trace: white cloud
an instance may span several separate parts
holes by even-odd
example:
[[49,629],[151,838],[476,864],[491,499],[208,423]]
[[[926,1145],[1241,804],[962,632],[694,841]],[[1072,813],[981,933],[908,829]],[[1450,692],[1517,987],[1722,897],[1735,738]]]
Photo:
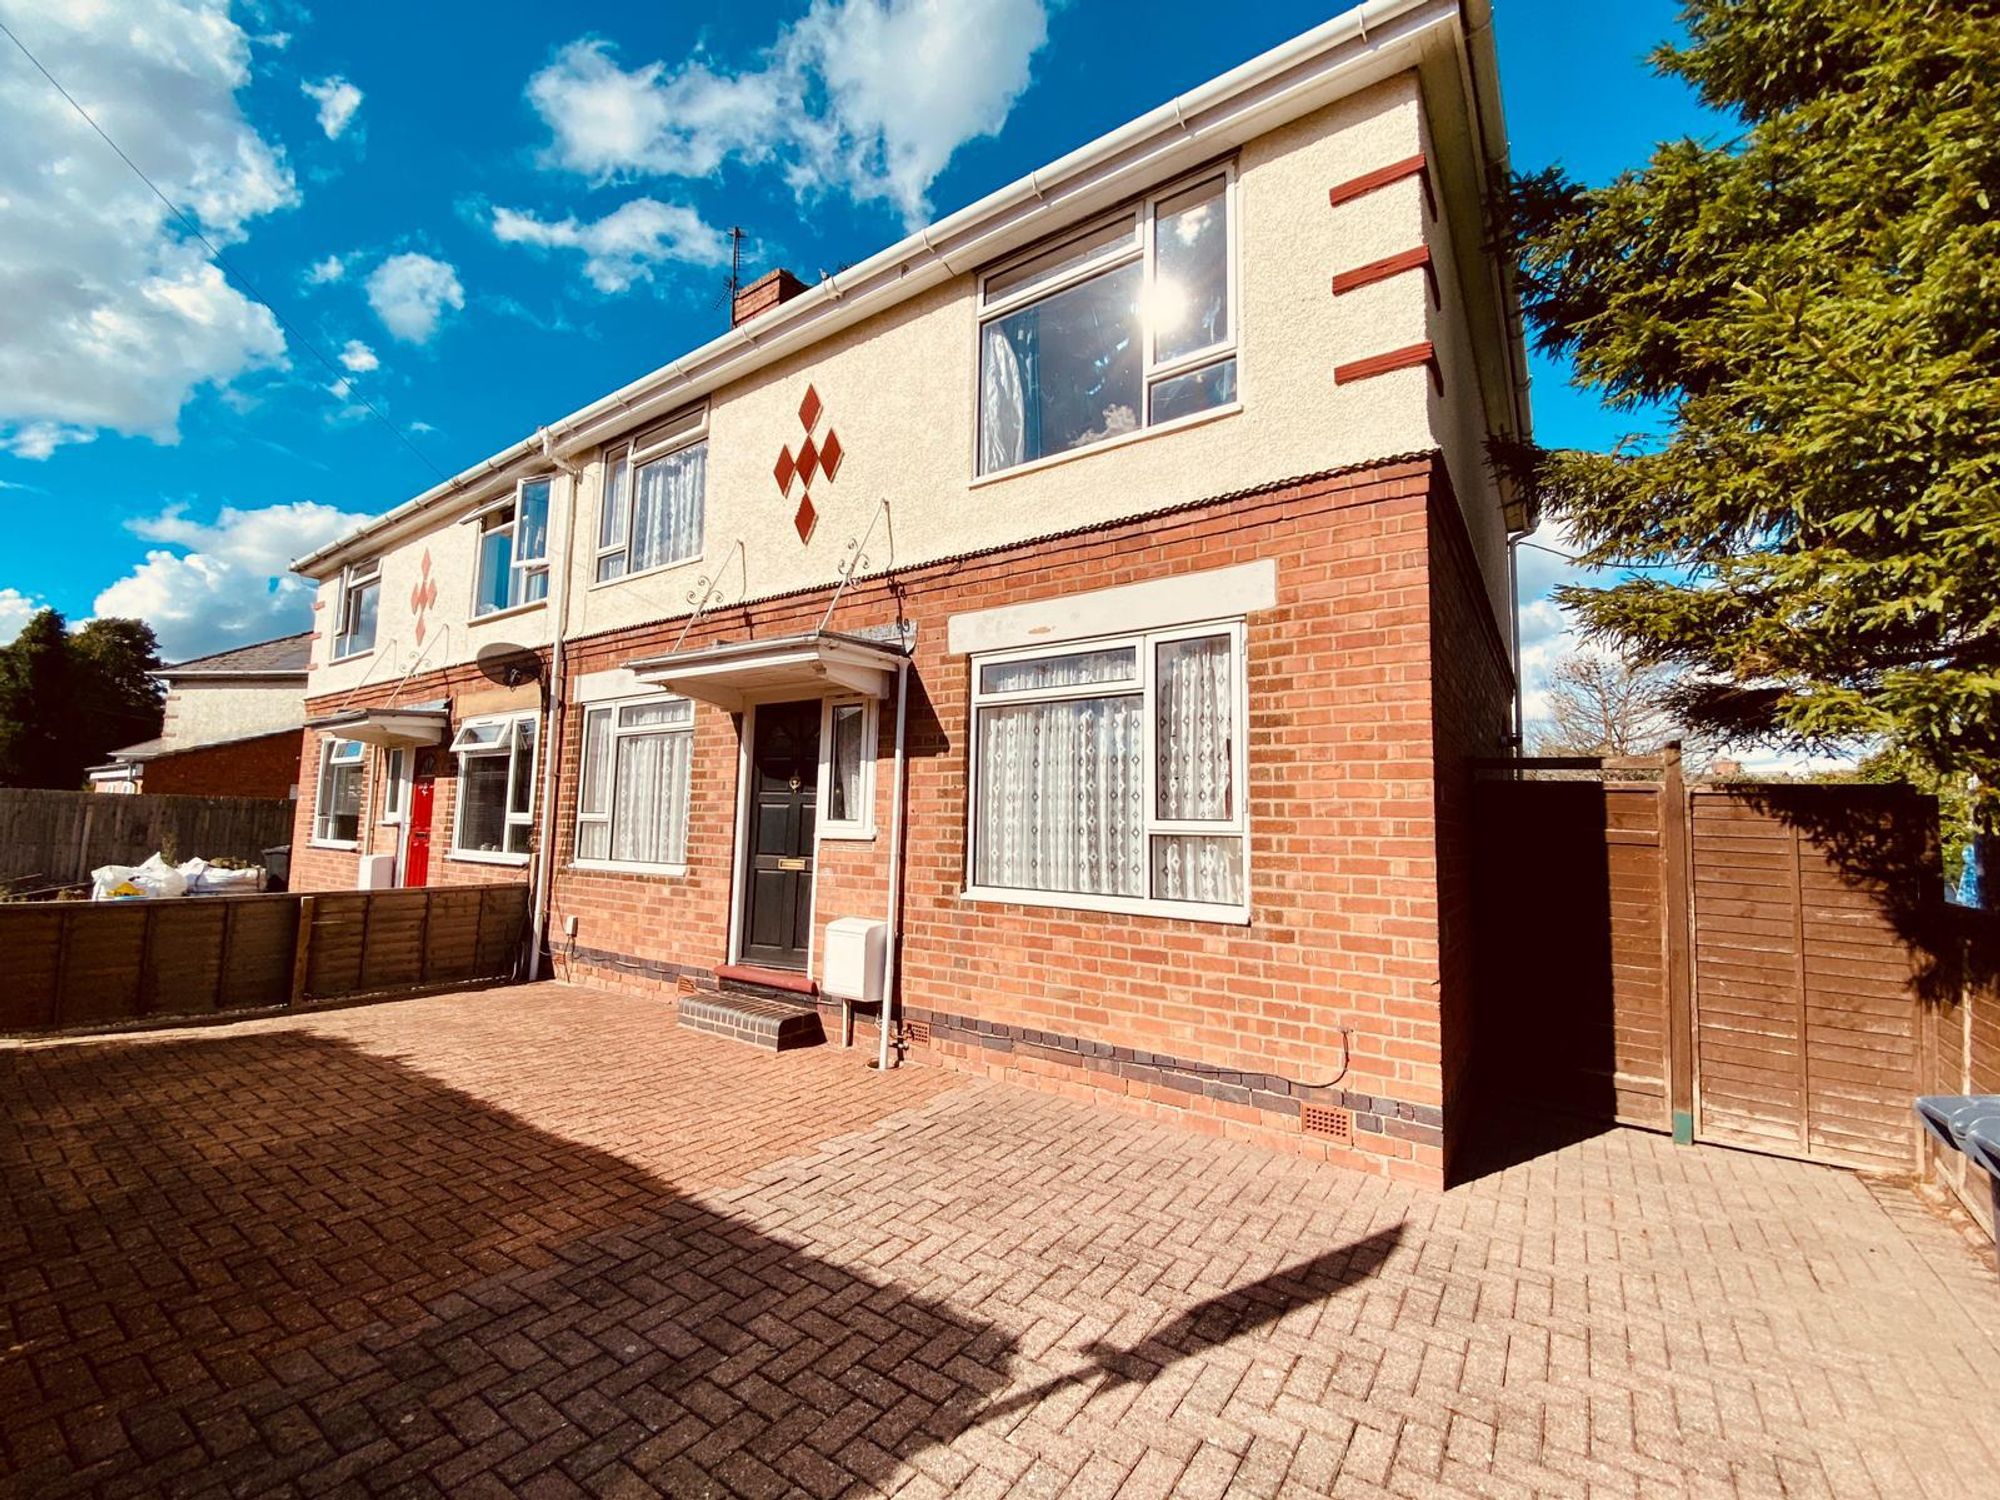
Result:
[[[0,117],[7,121],[8,150],[0,151],[0,448],[35,459],[107,429],[174,442],[180,411],[198,387],[224,385],[253,369],[284,364],[285,340],[272,314],[230,285],[165,207],[38,73],[24,65],[0,68]],[[226,0],[123,0],[118,4],[44,5],[20,23],[24,39],[112,138],[133,153],[170,199],[188,205],[209,237],[221,245],[241,239],[251,221],[299,201],[283,152],[258,134],[238,108],[237,93],[250,82],[251,42],[231,18]]]
[[753,165],[777,162],[801,199],[825,190],[843,191],[859,201],[885,200],[912,226],[930,216],[929,188],[961,144],[998,132],[1029,83],[1031,59],[1047,39],[1045,0],[815,0],[806,15],[783,29],[755,67],[731,74],[699,56],[673,69],[658,60],[627,71],[602,39],[584,38],[568,44],[526,86],[529,100],[553,132],[547,161],[599,182],[643,174],[704,177],[732,159]]
[[301,83],[302,92],[317,103],[317,121],[329,140],[337,140],[349,127],[364,98],[363,92],[343,77],[336,75],[319,81]]
[[338,357],[340,365],[352,373],[365,373],[379,368],[379,358],[367,344],[357,339],[349,339]]
[[407,342],[424,343],[433,337],[445,309],[462,310],[466,299],[455,269],[448,263],[420,253],[402,253],[385,260],[367,279],[367,293],[370,304],[392,336]]
[[132,531],[146,540],[161,543],[126,575],[99,593],[93,605],[96,616],[133,616],[151,623],[160,639],[163,658],[176,660],[305,629],[311,625],[312,586],[288,572],[290,561],[364,524],[370,518],[316,502],[302,501],[250,509],[223,507],[211,523],[191,520],[181,505],[129,524]]
[[42,601],[11,587],[2,587],[0,591],[0,647],[11,643],[28,621],[42,606]]
[[673,262],[702,266],[727,265],[730,247],[725,233],[706,223],[694,209],[643,197],[627,203],[596,221],[580,222],[573,216],[554,223],[505,207],[495,209],[491,226],[501,242],[583,251],[586,275],[595,287],[606,293],[624,292],[635,281],[650,280],[657,265]]
[[306,273],[306,279],[309,284],[320,285],[335,283],[343,279],[348,269],[343,259],[336,255],[329,255],[311,266]]

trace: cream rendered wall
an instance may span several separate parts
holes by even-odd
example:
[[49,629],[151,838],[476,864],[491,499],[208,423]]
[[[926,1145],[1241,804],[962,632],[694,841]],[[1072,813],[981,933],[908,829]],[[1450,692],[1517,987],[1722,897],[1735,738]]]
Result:
[[[864,531],[882,498],[890,501],[893,541],[879,528],[867,552],[877,571],[1074,528],[1324,469],[1434,446],[1424,371],[1411,369],[1336,388],[1333,366],[1424,338],[1427,304],[1421,278],[1398,278],[1336,300],[1328,292],[1331,273],[1418,244],[1424,214],[1419,184],[1405,180],[1334,212],[1326,199],[1330,185],[1415,153],[1420,138],[1416,75],[1394,78],[1247,144],[1237,157],[1239,413],[1070,455],[1055,463],[975,482],[976,276],[961,277],[712,396],[704,556],[694,561],[593,588],[589,547],[576,558],[569,632],[577,637],[684,613],[701,577],[720,577],[722,604],[832,583],[848,539]],[[801,545],[792,523],[801,488],[782,497],[771,473],[782,444],[796,449],[804,433],[796,412],[809,383],[826,407],[816,432],[837,431],[846,456],[836,480],[810,486],[821,519],[809,545]],[[603,465],[592,462],[583,487],[583,525],[593,529]]]
[[298,678],[229,683],[191,679],[171,683],[166,701],[162,737],[172,746],[208,744],[300,727],[304,721],[304,685]]

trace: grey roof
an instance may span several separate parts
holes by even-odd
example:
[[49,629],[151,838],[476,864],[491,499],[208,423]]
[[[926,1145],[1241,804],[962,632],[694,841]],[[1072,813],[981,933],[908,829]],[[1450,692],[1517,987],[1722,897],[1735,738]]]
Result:
[[257,729],[196,740],[175,740],[165,737],[158,737],[108,751],[113,763],[126,763],[273,737],[301,733],[302,724]]
[[165,666],[155,675],[169,678],[182,675],[213,674],[248,675],[305,675],[309,665],[311,632],[302,633],[251,644]]

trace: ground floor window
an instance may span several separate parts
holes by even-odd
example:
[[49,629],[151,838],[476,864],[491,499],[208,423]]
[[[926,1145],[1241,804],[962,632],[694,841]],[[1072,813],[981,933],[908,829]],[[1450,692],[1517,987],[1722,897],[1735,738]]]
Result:
[[535,770],[536,720],[532,715],[468,720],[461,728],[451,747],[459,762],[457,805],[452,848],[456,857],[518,863],[528,855],[532,832]]
[[873,802],[874,768],[877,735],[875,702],[871,699],[829,700],[824,704],[821,737],[821,784],[818,801],[818,833],[823,838],[868,838],[874,833]]
[[1243,626],[1236,622],[973,658],[972,868],[973,894],[1031,893],[1065,904],[1243,920],[1248,904]]
[[671,697],[586,707],[579,785],[575,858],[578,863],[667,868],[683,866],[686,862],[693,736],[693,703],[685,699]]
[[358,741],[331,739],[322,740],[320,764],[316,790],[313,838],[318,842],[352,847],[358,842],[361,815],[363,747]]

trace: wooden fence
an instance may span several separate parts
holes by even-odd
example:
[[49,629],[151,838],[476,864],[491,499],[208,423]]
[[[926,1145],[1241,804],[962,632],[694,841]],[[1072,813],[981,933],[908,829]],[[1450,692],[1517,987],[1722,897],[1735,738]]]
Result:
[[288,799],[212,797],[148,794],[120,795],[40,789],[0,788],[0,882],[57,884],[87,881],[91,869],[108,864],[136,864],[163,850],[177,863],[193,857],[261,862],[262,850],[291,842],[294,804]]
[[105,902],[15,903],[0,906],[0,1032],[20,1034],[160,1017],[182,1017],[512,977],[521,951],[528,910],[526,885],[505,885]]

